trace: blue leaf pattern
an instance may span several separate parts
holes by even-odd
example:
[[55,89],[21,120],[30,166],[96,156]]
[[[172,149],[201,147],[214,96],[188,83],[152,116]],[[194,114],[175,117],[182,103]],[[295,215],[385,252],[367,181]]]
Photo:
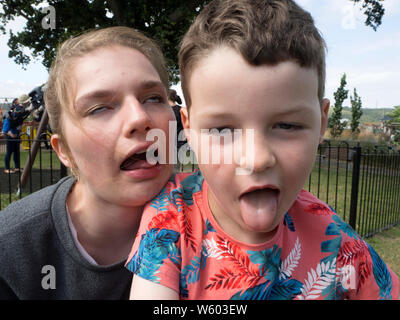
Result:
[[391,292],[393,286],[391,276],[388,269],[387,269],[386,265],[378,255],[374,249],[368,244],[367,245],[372,259],[373,265],[373,271],[374,277],[378,286],[380,290],[379,295],[382,300],[392,299]]

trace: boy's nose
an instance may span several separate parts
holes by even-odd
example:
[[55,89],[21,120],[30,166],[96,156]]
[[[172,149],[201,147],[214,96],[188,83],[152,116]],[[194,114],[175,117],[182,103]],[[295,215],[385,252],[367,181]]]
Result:
[[246,149],[245,157],[242,158],[241,166],[253,172],[262,172],[272,167],[276,164],[276,158],[273,149],[264,137],[254,136],[252,144],[251,141],[247,141],[245,151]]
[[128,136],[128,137],[136,133],[144,133],[148,131],[152,128],[152,121],[150,116],[143,106],[136,98],[132,97],[133,98],[127,98],[123,106],[124,111],[122,115],[125,119],[125,123],[124,134]]

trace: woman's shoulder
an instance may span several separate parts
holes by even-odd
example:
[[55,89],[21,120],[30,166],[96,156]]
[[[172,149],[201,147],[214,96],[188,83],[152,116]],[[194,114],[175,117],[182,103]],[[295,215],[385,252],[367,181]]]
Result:
[[75,180],[71,177],[67,177],[62,179],[57,183],[37,191],[17,201],[13,202],[0,212],[0,236],[8,233],[24,226],[28,228],[31,223],[37,219],[41,219],[41,216],[50,214],[52,206],[53,206],[58,194],[63,193],[67,195]]

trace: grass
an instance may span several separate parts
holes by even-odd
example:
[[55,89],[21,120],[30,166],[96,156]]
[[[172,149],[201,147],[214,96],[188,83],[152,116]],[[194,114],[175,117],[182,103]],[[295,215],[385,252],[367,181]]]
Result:
[[379,255],[392,270],[400,277],[400,224],[390,229],[382,232],[372,237],[367,239],[367,242],[372,245]]
[[[51,169],[49,168],[60,169],[60,162],[57,156],[54,151],[42,149],[41,152],[39,148],[32,167],[39,170],[41,165],[42,169]],[[23,169],[28,157],[28,151],[20,151],[20,165]],[[4,159],[5,153],[0,151],[0,157],[1,161],[2,161],[0,165],[3,170],[4,166]],[[14,165],[13,158],[11,158],[10,164],[11,168]]]
[[[375,230],[383,228],[387,224],[391,224],[400,220],[400,214],[397,207],[400,205],[399,199],[396,195],[400,194],[400,187],[399,172],[391,169],[386,171],[380,168],[374,171],[372,168],[365,165],[361,169],[360,174],[357,210],[356,230],[360,235],[365,236],[371,234]],[[353,171],[351,166],[346,167],[346,161],[331,161],[330,166],[325,159],[321,164],[317,161],[314,166],[309,181],[306,182],[304,188],[326,203],[333,207],[338,214],[344,220],[349,222],[350,208],[351,203],[352,177]]]
[[[33,191],[34,191],[40,188],[40,177],[42,174],[42,187],[53,183],[56,181],[51,181],[50,171],[59,170],[60,168],[60,162],[56,154],[48,150],[42,149],[40,153],[39,149],[32,167],[33,169],[31,173],[33,186]],[[28,176],[28,180],[20,195],[17,194],[19,174],[13,174],[9,175],[3,173],[4,167],[4,160],[5,152],[0,152],[0,174],[1,178],[0,185],[0,209],[5,208],[10,202],[15,201],[29,194],[31,185]],[[20,151],[20,165],[23,170],[28,157],[28,151]],[[14,163],[12,158],[9,165],[13,168]],[[57,179],[58,177],[56,173],[54,173],[52,179]],[[11,187],[9,186],[11,181]]]

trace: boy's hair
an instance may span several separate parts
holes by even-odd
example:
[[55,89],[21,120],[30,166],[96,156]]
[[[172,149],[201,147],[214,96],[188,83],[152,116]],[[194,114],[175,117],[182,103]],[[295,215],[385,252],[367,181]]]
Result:
[[191,74],[196,65],[214,49],[221,46],[228,46],[239,52],[244,59],[251,65],[275,65],[281,62],[291,60],[303,67],[316,68],[318,75],[318,96],[321,103],[324,96],[325,80],[325,56],[326,46],[324,40],[315,26],[312,16],[291,0],[213,0],[200,13],[182,40],[179,56],[179,61],[182,89],[188,109],[191,105],[189,85]]

